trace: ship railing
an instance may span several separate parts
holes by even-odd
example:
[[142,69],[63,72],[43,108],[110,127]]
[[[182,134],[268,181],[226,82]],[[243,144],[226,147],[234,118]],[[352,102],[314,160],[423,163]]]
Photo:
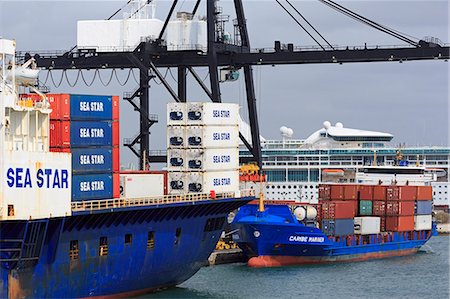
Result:
[[252,188],[247,190],[241,190],[237,193],[233,192],[219,193],[215,194],[209,193],[197,193],[178,195],[168,195],[157,197],[131,198],[124,198],[108,199],[72,202],[72,212],[85,211],[100,210],[118,208],[147,206],[171,204],[176,203],[197,202],[209,200],[226,199],[226,198],[255,196],[255,192]]

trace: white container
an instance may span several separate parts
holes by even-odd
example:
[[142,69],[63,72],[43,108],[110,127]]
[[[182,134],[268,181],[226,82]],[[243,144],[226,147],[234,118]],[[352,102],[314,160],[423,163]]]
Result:
[[120,174],[120,192],[121,198],[126,198],[128,199],[160,196],[164,195],[164,173],[159,174]]
[[169,149],[167,152],[167,169],[170,171],[182,171],[186,170],[187,165],[186,154],[186,150],[182,149]]
[[187,114],[186,110],[187,104],[185,103],[178,103],[174,102],[176,103],[168,103],[167,106],[167,124],[168,126],[175,125],[185,125],[186,123]]
[[186,123],[189,125],[223,125],[234,126],[239,125],[239,108],[238,104],[226,103],[211,103],[201,102],[195,103],[187,103],[187,118]]
[[217,193],[231,192],[235,192],[239,191],[239,171],[235,170],[236,171],[228,171],[206,172],[187,172],[187,184],[186,188],[189,193],[197,192],[202,193],[209,193],[210,191],[214,191]]
[[380,233],[380,217],[355,217],[354,220],[354,233],[357,234],[363,235],[372,234],[376,234]]
[[0,189],[0,218],[4,220],[23,220],[70,216],[71,212],[72,180],[71,153],[39,152],[13,151],[6,150],[1,153],[2,165],[0,176],[0,183],[2,186]]
[[235,170],[239,168],[239,148],[228,148],[226,149],[190,149],[186,150],[186,170],[214,171]]
[[168,126],[167,129],[167,148],[169,149],[174,148],[178,148],[180,149],[185,147],[187,143],[186,142],[186,127],[184,126]]
[[188,126],[186,129],[186,147],[191,148],[235,148],[239,146],[239,126]]
[[126,19],[122,20],[86,20],[77,22],[77,46],[79,50],[94,49],[98,52],[115,52],[132,51],[144,40],[153,40],[158,37],[164,23],[158,19]]
[[414,217],[414,230],[418,231],[427,230],[431,230],[432,228],[432,216],[430,215],[417,215],[415,216]]
[[177,15],[177,19],[169,22],[167,28],[167,33],[166,37],[167,45],[167,49],[170,51],[195,50],[207,51],[207,25],[206,21],[202,20],[192,20],[192,16],[186,13],[181,13]]
[[168,172],[168,187],[167,185],[168,190],[168,194],[173,195],[182,195],[187,193],[187,177],[186,173],[182,172]]

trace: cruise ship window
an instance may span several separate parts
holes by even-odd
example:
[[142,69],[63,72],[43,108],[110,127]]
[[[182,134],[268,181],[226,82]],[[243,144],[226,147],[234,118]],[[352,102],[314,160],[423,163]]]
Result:
[[70,243],[69,252],[69,256],[71,261],[80,259],[79,258],[79,245],[78,240],[71,240]]
[[155,245],[155,233],[154,231],[150,231],[151,232],[148,232],[147,249],[154,249]]
[[108,254],[108,244],[107,237],[100,237],[99,255],[100,256],[107,256]]
[[125,239],[124,241],[125,245],[131,245],[132,243],[132,234],[125,234]]

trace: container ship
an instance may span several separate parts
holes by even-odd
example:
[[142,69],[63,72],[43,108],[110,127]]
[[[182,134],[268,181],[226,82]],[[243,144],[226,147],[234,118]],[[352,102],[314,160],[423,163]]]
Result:
[[[32,59],[20,67],[15,65],[15,41],[0,39],[0,46],[0,171],[0,298],[41,298],[130,296],[176,285],[188,279],[205,265],[219,238],[228,213],[253,199],[252,192],[239,191],[237,165],[232,164],[230,155],[238,155],[238,146],[229,139],[238,129],[237,125],[225,119],[237,118],[237,109],[210,103],[215,106],[196,105],[195,112],[184,106],[181,112],[168,111],[169,120],[178,121],[177,130],[190,133],[188,138],[198,152],[191,153],[184,135],[172,134],[169,139],[169,151],[174,147],[193,155],[191,166],[167,172],[121,172],[118,147],[119,133],[119,110],[117,97],[57,94],[45,96],[34,88],[38,71],[34,68]],[[210,149],[211,138],[221,138],[220,148]],[[195,119],[195,126],[188,122],[190,113]],[[36,92],[26,94],[23,85]],[[168,162],[184,163],[179,159],[173,159]],[[168,126],[168,133],[174,129],[173,124]]]
[[[383,185],[383,180],[377,180],[377,184],[340,184],[322,184],[319,188],[319,204],[287,205],[278,204],[264,205],[262,198],[259,204],[251,204],[241,207],[232,224],[234,231],[233,239],[249,258],[248,265],[252,267],[274,267],[278,266],[338,262],[347,262],[408,255],[414,253],[436,233],[436,227],[432,220],[432,187],[424,185],[413,185],[408,181],[403,185],[399,185],[399,181],[393,181],[388,185]],[[373,175],[365,174],[368,180],[373,179]],[[379,176],[380,172],[373,171]]]

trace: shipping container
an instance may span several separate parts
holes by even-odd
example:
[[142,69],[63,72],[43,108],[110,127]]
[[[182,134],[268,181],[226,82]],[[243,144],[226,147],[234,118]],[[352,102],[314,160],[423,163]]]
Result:
[[187,146],[187,144],[185,140],[186,138],[186,127],[184,126],[168,126],[167,129],[167,147],[170,148],[183,148]]
[[418,231],[427,230],[431,230],[432,228],[432,216],[430,215],[417,215],[415,216],[414,217],[414,230]]
[[373,200],[373,186],[367,185],[360,185],[358,188],[359,195],[359,199],[364,200]]
[[113,198],[121,198],[121,190],[120,177],[120,173],[113,173]]
[[373,187],[373,200],[386,200],[386,186],[382,186],[378,185]]
[[186,129],[186,146],[192,148],[237,148],[239,145],[239,126],[187,126]]
[[386,201],[381,201],[377,200],[372,202],[372,214],[376,216],[382,216],[386,215]]
[[236,148],[219,149],[215,148],[211,149],[192,149],[186,150],[186,170],[216,171],[233,170],[239,169],[239,150],[236,146]]
[[120,147],[113,147],[112,150],[112,162],[113,172],[115,173],[120,172]]
[[399,200],[402,201],[415,201],[417,197],[417,186],[399,186]]
[[347,184],[349,185],[344,185],[344,198],[342,199],[349,200],[353,200],[357,199],[358,195],[358,185],[352,184]]
[[409,216],[414,215],[414,202],[412,201],[387,201],[386,204],[386,215],[393,216],[397,216],[395,215],[402,216]]
[[415,204],[415,214],[418,215],[431,215],[432,213],[433,202],[431,201],[416,201]]
[[121,146],[120,145],[120,126],[118,121],[113,121],[112,124],[112,146],[117,147]]
[[414,229],[414,216],[388,216],[390,217],[386,217],[386,231],[413,231]]
[[52,109],[50,116],[52,120],[119,120],[119,97],[115,96],[91,95],[81,95],[59,94],[46,94]]
[[386,189],[386,199],[391,201],[395,200],[399,200],[399,186],[387,186]]
[[50,121],[50,147],[79,147],[102,146],[112,146],[112,123],[109,121],[93,122],[95,121]]
[[319,185],[319,191],[318,189],[319,196],[319,200],[329,200],[331,196],[331,185],[328,185],[323,184]]
[[239,192],[239,170],[234,170],[232,171],[203,172],[187,172],[187,191],[190,193],[194,192],[207,193],[211,191],[215,191],[216,193],[233,192]]
[[322,218],[325,219],[338,219],[353,218],[355,215],[355,206],[357,205],[356,201],[325,201],[322,205]]
[[126,174],[122,173],[120,176],[120,196],[128,199],[133,198],[137,198],[152,197],[161,196],[165,194],[165,173],[158,173]]
[[380,233],[380,217],[355,217],[354,220],[354,233],[356,234],[365,235],[372,234],[376,234]]
[[380,217],[380,230],[381,232],[385,232],[386,230],[386,217]]
[[98,173],[113,172],[113,152],[111,148],[71,148],[72,158],[72,169],[73,173]]
[[173,195],[182,195],[187,193],[187,174],[184,172],[168,172],[168,179],[167,177],[168,182],[167,184],[168,194]]
[[181,171],[186,170],[186,150],[182,149],[169,149],[167,152],[167,169],[170,171]]
[[197,102],[188,102],[187,105],[187,118],[186,124],[191,125],[208,125],[234,126],[239,125],[239,108],[238,104],[226,103],[219,103]]
[[334,236],[353,235],[354,231],[354,219],[325,219],[323,220],[322,221],[322,230],[326,235],[330,236]]
[[362,215],[372,215],[372,201],[368,200],[360,200],[359,203],[359,214]]
[[167,106],[167,125],[170,126],[176,125],[174,126],[186,125],[187,112],[186,111],[187,107],[186,103],[168,103]]
[[433,195],[432,186],[417,186],[417,195],[416,199],[418,200],[422,200],[429,201],[433,199]]
[[344,198],[344,185],[331,185],[331,189],[330,198],[332,200],[343,200]]
[[112,173],[106,173],[102,174],[72,174],[72,201],[83,201],[101,199],[111,199],[113,196],[113,177]]

